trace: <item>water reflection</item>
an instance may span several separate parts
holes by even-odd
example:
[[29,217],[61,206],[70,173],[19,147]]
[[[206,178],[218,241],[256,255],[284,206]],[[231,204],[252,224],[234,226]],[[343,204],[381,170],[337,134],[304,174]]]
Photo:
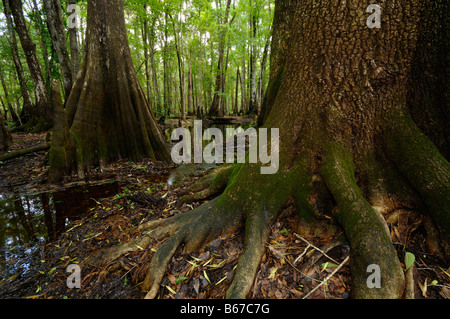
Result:
[[35,194],[24,194],[12,193],[0,194],[0,264],[3,265],[6,260],[14,254],[14,250],[21,249],[25,244],[32,243],[28,249],[32,249],[33,243],[40,241],[52,241],[59,237],[65,230],[67,225],[72,221],[78,219],[90,209],[95,203],[93,199],[110,196],[116,194],[120,188],[117,182],[105,183],[107,184],[77,186],[63,191],[53,192],[46,192]]

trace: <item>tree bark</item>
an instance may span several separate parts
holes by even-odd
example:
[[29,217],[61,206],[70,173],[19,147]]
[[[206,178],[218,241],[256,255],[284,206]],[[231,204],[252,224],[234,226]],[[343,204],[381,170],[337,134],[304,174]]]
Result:
[[[72,83],[74,83],[79,69],[79,61],[80,51],[78,39],[78,31],[76,26],[69,28],[70,53],[71,62],[72,76]],[[75,5],[77,4],[77,0],[69,0],[66,2],[70,5]],[[80,19],[80,17],[77,18]]]
[[[50,167],[60,171],[61,162],[69,162],[71,158],[73,163],[69,165],[68,170],[77,170],[81,177],[93,166],[103,166],[112,161],[122,158],[137,160],[143,157],[170,162],[170,154],[164,136],[157,125],[138,80],[133,66],[127,38],[124,15],[123,0],[89,0],[88,5],[87,36],[85,49],[79,73],[66,105],[67,126],[69,139],[68,143],[60,142],[58,147],[52,148],[50,155],[55,159]],[[65,135],[64,125],[53,135]]]
[[173,25],[174,30],[175,44],[178,66],[179,83],[180,99],[180,106],[182,118],[184,120],[186,120],[186,107],[184,90],[185,84],[184,63],[183,56],[182,35],[182,31],[180,31],[180,38],[177,34],[176,26],[175,21],[171,15],[169,14],[171,20]]
[[209,116],[224,117],[224,110],[223,106],[221,102],[222,98],[222,92],[225,74],[224,69],[225,69],[224,60],[226,40],[226,27],[225,27],[228,23],[231,0],[228,0],[223,21],[220,17],[218,18],[219,24],[219,45],[217,73],[215,85],[215,90],[211,107],[209,112]]
[[33,112],[33,103],[29,94],[25,77],[21,61],[20,60],[17,42],[16,36],[9,6],[8,0],[3,0],[4,11],[6,19],[8,31],[8,41],[10,45],[13,59],[17,74],[23,100],[23,107],[20,116],[23,122],[30,120]]
[[188,92],[187,96],[188,102],[188,107],[187,107],[189,116],[194,114],[195,105],[193,97],[193,85],[192,66],[192,60],[190,57],[189,63],[188,82]]
[[0,151],[7,151],[11,145],[12,143],[12,138],[7,127],[6,127],[3,119],[0,119]]
[[15,122],[19,122],[19,119],[10,101],[8,90],[6,83],[4,78],[3,71],[0,64],[0,81],[3,88],[4,96],[5,96],[6,104],[13,120]]
[[254,115],[258,113],[257,109],[257,105],[256,98],[257,100],[256,81],[256,59],[257,61],[256,52],[256,48],[257,26],[257,20],[258,18],[256,13],[256,9],[252,9],[252,12],[250,16],[250,28],[251,32],[250,57],[250,70],[249,74],[250,96],[249,103],[248,114],[252,114]]
[[[149,64],[148,42],[148,22],[146,17],[144,17],[143,22],[142,34],[143,38],[144,56],[145,73],[146,77],[146,81],[147,101],[148,99],[150,105],[152,105],[151,86],[151,78]],[[147,5],[144,4],[144,11],[147,12]]]
[[71,62],[67,48],[67,42],[65,34],[64,23],[62,15],[61,2],[58,0],[43,0],[44,7],[47,15],[46,23],[52,40],[53,46],[58,56],[59,61],[62,73],[64,88],[64,95],[67,100],[68,97],[72,88],[73,80]]
[[150,36],[149,43],[150,41],[150,52],[151,70],[153,85],[153,86],[155,93],[155,100],[156,110],[161,114],[163,113],[163,109],[162,107],[160,90],[158,81],[157,70],[158,70],[157,65],[155,61],[155,47],[154,43],[155,39],[155,27],[156,19],[155,17],[152,21]]
[[264,94],[264,76],[268,54],[268,50],[270,45],[271,34],[270,34],[267,39],[264,48],[261,62],[259,75],[257,88],[256,95],[256,103],[258,111],[258,116],[261,112],[262,106],[262,98]]
[[22,0],[5,0],[9,2],[9,6],[13,16],[15,25],[23,50],[24,50],[27,62],[34,85],[34,89],[36,101],[37,115],[34,117],[41,117],[42,120],[46,122],[51,122],[52,116],[51,100],[47,91],[45,81],[41,71],[41,67],[36,54],[36,46],[33,42],[28,32],[25,19],[22,10]]
[[[134,241],[99,253],[100,260],[114,258],[170,234],[152,257],[147,276],[142,286],[148,298],[156,298],[167,267],[179,247],[183,246],[185,253],[196,250],[225,233],[245,232],[244,246],[231,283],[225,296],[229,298],[244,298],[251,295],[259,265],[264,255],[272,226],[286,206],[292,205],[297,209],[302,231],[308,234],[321,223],[329,224],[330,217],[341,226],[349,243],[353,298],[401,298],[405,287],[404,272],[399,258],[402,254],[394,249],[384,216],[404,207],[411,207],[430,216],[438,228],[440,241],[448,260],[450,253],[450,165],[427,135],[422,132],[414,121],[415,105],[427,92],[416,93],[412,102],[409,92],[412,88],[422,90],[436,85],[433,69],[429,70],[431,74],[419,79],[414,71],[417,61],[429,61],[441,56],[425,54],[426,60],[416,59],[426,43],[430,52],[442,52],[441,35],[432,39],[420,36],[425,26],[432,27],[426,30],[439,30],[448,24],[449,1],[434,2],[431,12],[428,3],[418,0],[403,0],[381,4],[382,28],[372,29],[365,23],[371,14],[366,12],[367,2],[362,0],[342,1],[296,1],[276,0],[270,81],[266,96],[265,120],[262,128],[279,128],[279,143],[269,142],[268,147],[276,146],[279,156],[278,170],[272,175],[262,174],[263,162],[240,164],[231,167],[221,166],[221,171],[209,179],[208,186],[195,190],[217,197],[189,212],[166,219],[141,224],[136,231],[152,230]],[[379,266],[382,287],[374,289],[368,287],[369,266]],[[448,103],[448,95],[441,94],[442,101],[432,99],[427,108],[433,111],[442,107],[437,101]],[[447,63],[444,70],[434,71],[449,76]],[[425,127],[439,133],[442,128]]]

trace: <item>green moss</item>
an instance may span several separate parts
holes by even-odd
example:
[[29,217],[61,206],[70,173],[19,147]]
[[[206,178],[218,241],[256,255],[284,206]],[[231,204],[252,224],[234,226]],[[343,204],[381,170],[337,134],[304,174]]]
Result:
[[[352,153],[337,143],[331,143],[324,146],[325,155],[320,172],[337,203],[339,208],[335,213],[336,218],[343,228],[350,244],[352,254],[351,263],[354,286],[354,298],[364,298],[368,296],[372,298],[399,298],[402,292],[404,279],[398,258],[383,224],[370,205],[365,199],[356,183]],[[367,275],[366,268],[372,264],[380,265],[382,278],[382,287],[376,290],[368,288],[366,283]]]
[[53,183],[59,182],[64,173],[67,169],[66,152],[65,148],[60,146],[52,146],[49,152],[49,163],[50,167],[49,174],[50,182]]
[[401,173],[409,182],[415,191],[419,194],[429,210],[429,212],[435,223],[444,228],[447,234],[450,234],[450,163],[442,156],[437,148],[429,138],[420,131],[412,120],[408,115],[399,113],[392,113],[385,124],[384,139],[386,152]]
[[234,171],[234,167],[232,166],[223,170],[214,178],[210,187],[215,188],[221,188],[224,186],[222,185],[227,185],[227,183],[230,179],[230,178]]

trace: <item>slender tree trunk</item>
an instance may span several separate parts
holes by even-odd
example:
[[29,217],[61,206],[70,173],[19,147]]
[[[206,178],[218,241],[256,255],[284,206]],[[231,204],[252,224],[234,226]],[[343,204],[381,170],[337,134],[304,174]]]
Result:
[[177,34],[175,21],[171,15],[169,15],[173,25],[174,31],[175,42],[175,46],[178,64],[179,83],[180,97],[180,106],[182,118],[184,120],[186,120],[186,110],[185,99],[184,88],[185,86],[184,65],[182,47],[182,31],[180,31],[180,38]]
[[60,0],[43,0],[44,7],[47,15],[46,23],[52,40],[53,46],[57,54],[62,73],[64,89],[64,95],[66,99],[68,98],[72,87],[72,81],[73,77],[72,72],[71,62],[67,48],[67,44]]
[[270,44],[271,35],[269,35],[266,41],[265,46],[263,52],[261,63],[259,76],[257,89],[256,94],[256,103],[258,111],[258,116],[261,112],[262,104],[262,97],[264,93],[264,75],[266,67],[268,52],[268,51]]
[[223,84],[224,82],[224,68],[225,70],[224,60],[226,40],[226,27],[225,27],[228,23],[229,13],[231,2],[231,0],[228,0],[223,21],[218,17],[219,23],[219,47],[217,73],[215,85],[215,90],[212,104],[209,112],[209,116],[213,116],[224,117],[224,112],[223,105],[221,105]]
[[13,108],[12,104],[11,104],[8,91],[9,91],[6,85],[5,79],[4,78],[3,71],[0,64],[0,81],[3,88],[5,98],[8,109],[10,111],[11,115],[13,121],[18,123],[19,121],[17,114]]
[[243,56],[242,61],[242,69],[240,81],[241,83],[241,113],[246,114],[248,110],[249,104],[247,91],[246,80],[246,70],[245,59]]
[[6,19],[8,31],[8,41],[10,45],[14,63],[16,70],[19,83],[23,100],[23,106],[22,111],[20,115],[22,121],[26,121],[30,120],[32,115],[33,109],[33,103],[30,96],[28,90],[25,76],[20,58],[19,53],[16,36],[9,6],[9,2],[7,0],[3,0],[4,11]]
[[157,65],[155,62],[155,47],[154,43],[155,35],[155,29],[156,17],[155,17],[152,22],[152,23],[149,42],[150,44],[150,52],[151,70],[152,76],[153,86],[155,93],[155,100],[156,108],[160,114],[164,113],[163,112],[161,101],[161,97],[160,90],[158,82],[157,69],[158,71]]
[[193,87],[192,68],[192,60],[190,57],[189,62],[188,82],[188,92],[187,96],[188,102],[188,114],[190,115],[194,114],[194,109],[195,109],[194,105],[193,94]]
[[0,102],[3,108],[4,114],[4,120],[7,121],[8,119],[8,115],[7,117],[8,111],[1,95],[0,96]]
[[47,38],[48,40],[47,33],[47,29],[42,19],[41,12],[41,7],[40,9],[36,1],[37,0],[32,0],[33,6],[33,17],[36,27],[39,31],[40,40],[39,42],[41,49],[44,66],[46,84],[47,92],[50,92],[50,88],[52,77],[52,67],[54,64],[54,49],[51,45],[51,55],[49,59]]
[[[77,26],[73,26],[69,28],[70,53],[71,62],[72,76],[72,83],[74,83],[79,69],[79,63],[80,51],[78,37],[78,31]],[[70,5],[75,5],[77,4],[77,0],[69,0],[66,2]],[[78,21],[81,17],[77,17]]]
[[5,124],[3,119],[0,118],[0,151],[7,151],[12,143],[12,138]]
[[239,94],[239,89],[240,71],[238,66],[236,73],[236,79],[235,96],[235,100],[233,112],[236,116],[239,112],[238,99]]
[[170,99],[169,95],[170,93],[169,84],[168,63],[169,63],[168,59],[168,28],[167,30],[168,16],[167,9],[166,7],[165,12],[164,38],[163,59],[164,69],[163,82],[164,80],[163,86],[164,94],[163,99],[164,97],[164,117],[167,116],[170,110],[171,105],[170,104]]
[[52,105],[41,70],[40,64],[36,54],[36,46],[33,42],[28,32],[25,19],[22,10],[22,4],[21,0],[7,0],[9,3],[18,35],[23,49],[24,50],[27,62],[34,85],[37,112],[36,117],[40,117],[47,123],[51,121],[52,117]]
[[[151,85],[151,78],[149,64],[148,42],[148,24],[147,17],[144,17],[143,22],[142,34],[143,38],[144,58],[145,71],[146,79],[146,83],[147,99],[149,102],[151,106],[152,104]],[[144,4],[144,11],[147,12],[147,5]]]
[[250,24],[251,28],[250,29],[252,34],[250,48],[250,71],[249,76],[250,96],[248,114],[257,114],[257,103],[256,98],[257,92],[256,83],[256,62],[257,58],[256,53],[256,48],[257,26],[257,20],[258,18],[256,14],[256,9],[253,9],[251,15]]

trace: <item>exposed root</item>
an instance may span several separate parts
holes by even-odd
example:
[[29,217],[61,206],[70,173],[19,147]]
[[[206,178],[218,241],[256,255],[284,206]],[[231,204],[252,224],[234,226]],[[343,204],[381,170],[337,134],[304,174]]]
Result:
[[83,263],[91,265],[95,265],[116,259],[126,253],[142,249],[149,245],[152,241],[157,240],[167,235],[172,235],[184,226],[188,224],[193,220],[201,216],[209,209],[210,209],[215,200],[214,200],[194,210],[163,220],[155,220],[144,223],[133,229],[128,230],[132,233],[144,232],[145,233],[134,240],[119,246],[114,246],[110,248],[101,250],[96,254],[86,259]]
[[184,250],[188,252],[197,250],[204,244],[225,233],[234,232],[242,223],[242,211],[223,211],[218,204],[219,197],[187,213],[193,216],[187,220],[185,220],[183,225],[177,229],[175,233],[165,241],[153,256],[145,279],[142,286],[142,291],[148,291],[145,299],[152,299],[156,297],[168,264],[179,246],[184,245]]
[[[373,299],[377,298],[396,299],[401,297],[404,289],[404,275],[399,261],[391,241],[385,230],[383,223],[370,205],[365,199],[355,181],[352,156],[338,144],[334,143],[327,146],[325,158],[321,170],[321,174],[334,197],[338,205],[339,209],[335,214],[338,221],[343,227],[351,247],[351,267],[353,283],[353,297],[359,299],[369,298]],[[381,289],[370,289],[367,284],[367,272],[368,266],[373,264],[378,265],[381,271]]]
[[440,241],[444,244],[443,248],[447,257],[450,258],[450,215],[450,163],[442,156],[437,148],[428,137],[423,134],[408,115],[402,114],[393,114],[387,122],[384,137],[386,152],[403,176],[406,178],[413,188],[420,196],[427,207],[428,211],[434,222],[442,231]]
[[265,245],[267,239],[270,233],[269,213],[264,209],[261,211],[255,211],[247,216],[246,227],[246,234],[243,252],[239,259],[235,276],[232,283],[227,292],[226,297],[229,299],[245,299],[251,290],[258,269],[262,258],[266,250]]
[[210,174],[209,174],[196,183],[191,186],[188,191],[188,194],[181,197],[176,205],[180,206],[186,203],[190,203],[196,201],[207,199],[219,194],[226,188],[234,167],[229,165],[223,165],[213,170]]

